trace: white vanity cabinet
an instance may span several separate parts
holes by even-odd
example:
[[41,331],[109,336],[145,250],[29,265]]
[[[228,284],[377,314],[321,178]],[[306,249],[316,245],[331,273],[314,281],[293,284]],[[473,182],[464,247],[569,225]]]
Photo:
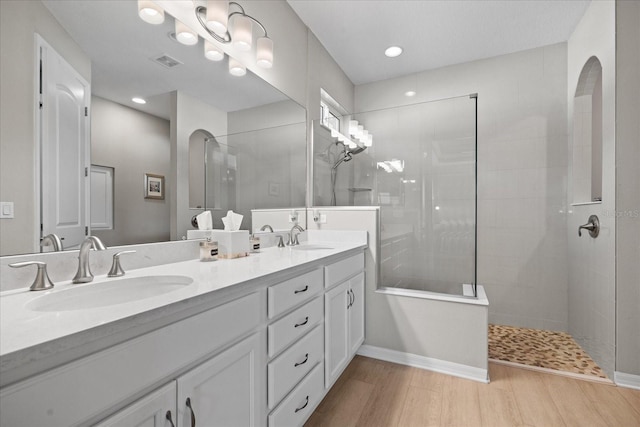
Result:
[[360,254],[325,267],[325,285],[328,289],[325,296],[325,387],[329,388],[338,378],[364,340],[364,256]]
[[146,425],[156,427],[179,427],[191,427],[196,425],[215,426],[261,426],[259,396],[255,389],[260,380],[256,376],[260,371],[261,360],[260,355],[261,347],[260,334],[256,333],[218,355],[199,365],[158,390],[144,397],[100,423],[97,427],[118,427]]

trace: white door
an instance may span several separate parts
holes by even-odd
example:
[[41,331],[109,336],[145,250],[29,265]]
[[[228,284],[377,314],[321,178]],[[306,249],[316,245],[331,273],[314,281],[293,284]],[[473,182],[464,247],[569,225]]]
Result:
[[140,399],[131,405],[118,412],[107,419],[96,425],[96,427],[173,427],[176,422],[176,384],[173,380],[172,382],[161,388]]
[[325,365],[325,387],[330,387],[338,377],[348,362],[350,349],[349,342],[348,308],[349,300],[349,280],[345,282],[325,293]]
[[350,280],[351,302],[349,306],[349,326],[350,356],[353,356],[363,342],[365,337],[364,306],[364,273],[361,273]]
[[39,119],[40,124],[41,174],[41,237],[51,233],[57,234],[62,240],[65,248],[71,248],[81,243],[88,231],[88,205],[89,129],[88,108],[90,97],[90,85],[65,60],[42,39],[38,39],[41,72],[40,101],[41,105]]
[[261,390],[266,386],[262,379],[266,374],[266,370],[260,367],[261,346],[261,334],[255,334],[178,378],[178,427],[208,426],[238,426],[249,427],[261,424],[260,418],[261,410],[260,399],[265,397]]

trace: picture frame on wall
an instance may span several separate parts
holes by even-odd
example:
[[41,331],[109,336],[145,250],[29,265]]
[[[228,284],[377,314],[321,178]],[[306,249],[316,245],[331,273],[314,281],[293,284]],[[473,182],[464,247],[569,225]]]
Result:
[[268,194],[275,197],[279,196],[280,192],[280,184],[276,182],[269,182],[268,187]]
[[144,176],[144,198],[147,199],[164,200],[165,196],[165,177],[162,175],[153,174],[149,173],[145,173]]

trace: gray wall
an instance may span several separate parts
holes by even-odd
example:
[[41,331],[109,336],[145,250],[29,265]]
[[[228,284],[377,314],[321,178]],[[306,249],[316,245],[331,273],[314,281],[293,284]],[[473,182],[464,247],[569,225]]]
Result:
[[[478,223],[477,282],[484,286],[491,304],[489,308],[489,321],[493,323],[557,330],[567,330],[567,259],[565,203],[567,171],[566,77],[567,73],[567,45],[563,43],[492,58],[456,65],[356,87],[355,106],[358,113],[478,92]],[[410,89],[418,93],[412,98],[406,98],[403,93]]]
[[114,230],[96,230],[91,233],[100,237],[107,246],[156,242],[169,240],[169,200],[166,194],[164,200],[144,199],[143,180],[145,172],[165,176],[165,187],[170,167],[170,152],[169,121],[139,111],[93,95],[91,106],[91,158],[92,164],[114,168]]
[[616,371],[640,376],[640,216],[640,119],[640,2],[625,1],[616,3],[616,51],[616,206],[617,218],[616,225],[617,335]]
[[[568,147],[572,150],[574,129],[573,118],[574,99],[579,77],[586,62],[594,55],[598,58],[602,66],[602,203],[568,206],[566,239],[568,247],[569,332],[610,377],[613,373],[615,362],[615,288],[616,284],[615,267],[615,215],[609,214],[616,209],[615,192],[615,146],[616,142],[615,127],[616,90],[615,27],[615,2],[592,2],[568,41],[567,79],[568,125],[569,132]],[[577,231],[579,225],[585,224],[590,214],[596,214],[600,220],[601,229],[598,238],[594,239],[585,234],[579,238]],[[573,179],[568,179],[567,202],[573,203]],[[572,172],[573,164],[569,163],[570,177],[576,176]]]
[[38,33],[90,83],[91,79],[91,64],[89,59],[80,48],[39,1],[0,1],[0,49],[2,53],[2,71],[0,75],[0,151],[0,167],[3,179],[0,179],[0,200],[14,202],[15,219],[0,219],[0,255],[35,252],[39,249],[36,244],[40,235],[39,230],[39,206],[35,196],[37,183],[37,143],[34,131],[36,110],[35,93],[36,71],[34,61],[36,56],[35,47],[35,33]]

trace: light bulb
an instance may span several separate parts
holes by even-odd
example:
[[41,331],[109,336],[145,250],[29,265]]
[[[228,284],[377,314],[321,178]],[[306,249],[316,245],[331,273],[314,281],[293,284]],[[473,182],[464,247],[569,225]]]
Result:
[[273,42],[270,38],[266,37],[260,37],[257,41],[257,65],[263,68],[272,68],[273,64]]
[[251,50],[252,44],[252,24],[251,20],[247,17],[243,15],[237,15],[233,22],[233,33],[232,38],[234,46],[238,49],[243,51],[247,51]]
[[150,0],[138,0],[139,17],[146,22],[155,25],[160,24],[164,22],[164,10],[159,6]]
[[229,73],[234,76],[244,76],[246,73],[246,67],[238,61],[236,59],[229,57]]
[[213,43],[207,40],[205,40],[204,48],[205,52],[205,57],[212,61],[221,61],[224,57],[224,52],[217,46]]
[[180,21],[176,19],[175,21],[176,37],[177,41],[185,45],[195,45],[198,41],[198,37],[196,33],[190,28],[186,25]]
[[225,0],[209,0],[206,7],[207,11],[206,18],[206,26],[221,37],[227,34],[228,20],[229,2]]

